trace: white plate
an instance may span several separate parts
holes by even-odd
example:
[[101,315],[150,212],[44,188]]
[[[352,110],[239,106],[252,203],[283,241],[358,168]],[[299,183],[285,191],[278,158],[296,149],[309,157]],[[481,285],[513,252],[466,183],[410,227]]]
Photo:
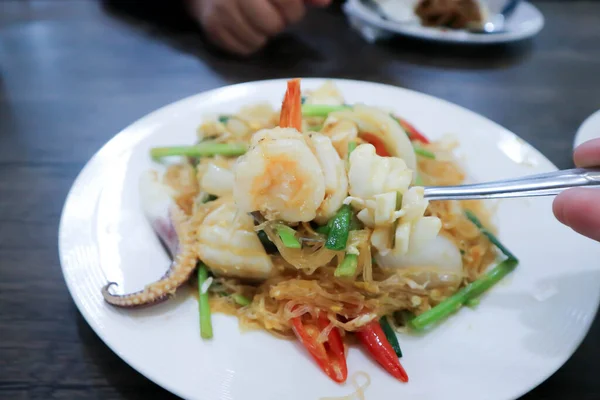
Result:
[[503,43],[516,41],[535,36],[544,27],[544,18],[541,12],[533,5],[527,2],[520,3],[514,13],[508,20],[506,24],[506,32],[493,34],[477,34],[462,30],[443,29],[434,27],[424,27],[418,21],[402,23],[383,19],[373,10],[363,4],[358,0],[348,0],[344,5],[345,12],[351,17],[357,18],[364,24],[383,32],[404,35],[422,39],[443,42],[478,44]]
[[[200,340],[196,299],[183,289],[174,300],[146,310],[130,311],[117,309],[105,304],[99,290],[108,279],[120,282],[124,291],[132,291],[161,276],[169,262],[138,207],[137,182],[141,173],[152,166],[147,152],[152,146],[192,143],[202,114],[219,112],[230,113],[247,104],[265,99],[277,107],[286,87],[284,79],[236,85],[196,95],[149,114],[119,133],[90,160],[75,182],[65,204],[60,227],[59,246],[64,276],[72,297],[91,327],[116,354],[151,380],[184,398],[205,400],[278,399],[304,400],[352,393],[351,383],[339,387],[325,376],[296,342],[277,339],[264,332],[240,333],[235,317],[214,315],[214,340]],[[351,347],[348,358],[349,376],[365,370],[373,380],[365,395],[367,399],[393,398],[428,400],[513,400],[549,377],[570,357],[585,335],[596,313],[600,292],[600,245],[580,237],[554,220],[551,213],[551,198],[530,200],[507,200],[499,203],[497,213],[501,240],[522,260],[515,273],[485,296],[477,310],[463,309],[437,329],[422,337],[404,335],[399,338],[404,352],[403,363],[412,380],[406,385],[392,379],[359,349]],[[533,148],[499,125],[460,107],[423,94],[379,84],[341,80],[336,82],[349,103],[362,102],[391,109],[409,120],[435,140],[450,132],[461,142],[460,151],[473,180],[489,180],[555,170],[554,166]],[[304,79],[302,88],[315,88],[322,80]]]
[[600,109],[587,118],[582,124],[576,134],[574,141],[574,148],[585,142],[593,139],[600,138]]

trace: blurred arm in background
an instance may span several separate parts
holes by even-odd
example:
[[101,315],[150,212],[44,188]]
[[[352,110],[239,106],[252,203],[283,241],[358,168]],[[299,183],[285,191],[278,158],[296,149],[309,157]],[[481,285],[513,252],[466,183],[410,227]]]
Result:
[[288,26],[301,20],[310,6],[327,7],[333,0],[185,0],[191,16],[200,23],[208,39],[214,44],[227,51],[238,55],[247,56],[255,52],[264,46],[270,38],[282,32]]

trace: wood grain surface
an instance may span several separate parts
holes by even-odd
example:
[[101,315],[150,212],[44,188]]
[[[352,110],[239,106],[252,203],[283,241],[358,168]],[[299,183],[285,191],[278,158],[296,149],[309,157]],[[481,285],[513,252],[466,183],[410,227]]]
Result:
[[[62,205],[72,182],[87,160],[112,136],[144,114],[183,97],[228,84],[259,79],[295,76],[352,78],[386,83],[421,91],[462,105],[500,123],[530,142],[560,167],[570,167],[572,137],[580,123],[600,106],[600,2],[572,1],[536,2],[546,18],[546,28],[533,40],[506,46],[478,47],[444,46],[400,38],[371,46],[350,29],[338,5],[326,10],[311,10],[307,18],[254,57],[243,61],[217,53],[204,44],[201,34],[170,2],[61,0],[21,1],[4,0],[0,2],[0,399],[161,399],[175,398],[127,366],[93,333],[74,306],[62,278],[57,251],[57,231]],[[576,354],[555,375],[522,399],[529,400],[554,399],[600,400],[600,324],[596,323]]]

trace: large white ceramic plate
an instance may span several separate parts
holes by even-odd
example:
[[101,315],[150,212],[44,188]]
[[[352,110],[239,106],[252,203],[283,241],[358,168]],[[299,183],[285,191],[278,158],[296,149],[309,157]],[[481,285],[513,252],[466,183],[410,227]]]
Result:
[[[339,386],[328,379],[295,341],[279,340],[263,332],[240,333],[235,317],[214,315],[214,340],[200,340],[196,299],[183,289],[174,300],[150,309],[134,311],[116,309],[104,303],[99,290],[108,279],[122,283],[120,288],[130,292],[161,276],[169,262],[138,207],[137,185],[140,174],[152,166],[147,153],[152,146],[191,143],[204,113],[231,113],[251,102],[268,101],[277,107],[286,87],[284,79],[236,85],[196,95],[149,114],[119,133],[90,160],[75,182],[65,204],[60,227],[60,256],[65,279],[73,298],[84,317],[106,344],[129,364],[156,383],[185,398],[205,400],[291,399],[304,400],[349,394],[353,390],[350,384]],[[584,337],[596,313],[600,291],[600,245],[576,235],[553,219],[550,199],[514,200],[499,202],[497,214],[501,239],[522,261],[515,273],[485,296],[477,310],[464,309],[433,331],[421,337],[402,335],[400,339],[404,353],[403,363],[410,376],[410,384],[396,382],[358,348],[350,348],[348,358],[349,376],[364,370],[373,380],[365,395],[368,400],[389,398],[429,400],[505,400],[517,398],[547,378],[569,358]],[[407,118],[434,140],[450,133],[460,141],[462,157],[472,178],[479,181],[519,176],[556,169],[543,155],[500,126],[459,106],[419,93],[374,83],[336,80],[348,103],[363,102],[390,109]],[[322,80],[304,79],[303,88],[315,88]]]
[[598,138],[600,138],[600,109],[587,118],[582,124],[578,130],[575,137],[574,142],[574,147],[576,147],[587,141]]
[[472,44],[481,44],[504,43],[522,40],[536,35],[544,27],[544,18],[541,12],[533,5],[527,2],[520,3],[506,23],[505,32],[492,34],[478,34],[463,30],[453,30],[422,26],[418,21],[400,22],[384,19],[372,9],[366,6],[359,0],[348,0],[344,6],[344,10],[350,17],[354,17],[371,27],[389,33],[410,36],[416,38],[440,42]]

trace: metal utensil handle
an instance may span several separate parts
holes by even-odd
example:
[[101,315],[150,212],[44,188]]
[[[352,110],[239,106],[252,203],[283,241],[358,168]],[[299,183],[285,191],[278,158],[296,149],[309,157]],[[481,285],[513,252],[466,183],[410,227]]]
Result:
[[556,195],[566,189],[574,187],[600,187],[600,168],[588,169],[579,168],[575,169],[565,170],[519,178],[487,183],[452,186],[438,186],[424,187],[424,197],[429,200],[458,200],[504,198]]

